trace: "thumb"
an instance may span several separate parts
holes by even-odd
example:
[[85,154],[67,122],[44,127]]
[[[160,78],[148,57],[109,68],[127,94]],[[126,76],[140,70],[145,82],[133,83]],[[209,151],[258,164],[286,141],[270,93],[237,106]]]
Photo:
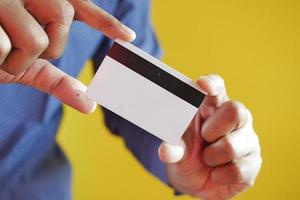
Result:
[[69,0],[69,1],[73,6],[75,10],[75,19],[81,21],[85,23],[91,27],[102,32],[103,34],[112,39],[120,39],[124,41],[129,42],[134,40],[136,36],[135,32],[126,26],[121,23],[121,22],[101,8],[94,4],[92,1],[88,0]]
[[170,144],[165,142],[161,143],[161,144],[158,150],[158,154],[161,161],[166,164],[173,164],[178,162],[182,160],[185,154],[185,152],[186,146],[184,141],[182,140],[176,145]]

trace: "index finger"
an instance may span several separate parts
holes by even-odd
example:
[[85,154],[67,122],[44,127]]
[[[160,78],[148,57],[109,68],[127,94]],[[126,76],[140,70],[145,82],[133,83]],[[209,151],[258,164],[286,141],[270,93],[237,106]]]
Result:
[[200,110],[201,117],[205,119],[209,117],[213,112],[225,102],[229,99],[226,90],[224,81],[219,75],[211,74],[213,75],[204,76],[200,77],[197,81],[197,85],[208,94],[201,105]]
[[73,6],[75,10],[75,19],[79,20],[85,23],[91,27],[96,29],[100,31],[108,37],[112,39],[121,39],[121,40],[129,42],[134,40],[136,36],[135,32],[126,26],[121,23],[121,22],[101,8],[91,2],[92,1],[86,0],[69,0],[69,1]]
[[45,92],[55,97],[64,103],[83,113],[90,113],[94,111],[96,107],[96,103],[85,96],[86,86],[76,79],[63,72],[54,66],[46,60],[38,59],[35,63],[30,66],[24,73],[14,77],[11,75],[7,74],[6,80],[10,83],[18,83],[28,85]]

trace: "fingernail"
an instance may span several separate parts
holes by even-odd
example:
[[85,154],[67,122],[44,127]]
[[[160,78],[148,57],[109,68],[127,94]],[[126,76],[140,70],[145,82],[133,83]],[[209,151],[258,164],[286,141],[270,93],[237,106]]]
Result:
[[183,158],[185,151],[185,144],[183,140],[182,140],[176,145],[166,144],[167,148],[168,146],[169,154],[169,162],[171,163],[175,163],[179,162]]
[[94,104],[92,108],[90,113],[96,112],[95,111],[97,107],[97,103],[95,102],[93,102]]
[[121,27],[124,32],[129,35],[130,35],[131,39],[132,42],[136,37],[136,33],[131,29],[123,24],[122,23]]

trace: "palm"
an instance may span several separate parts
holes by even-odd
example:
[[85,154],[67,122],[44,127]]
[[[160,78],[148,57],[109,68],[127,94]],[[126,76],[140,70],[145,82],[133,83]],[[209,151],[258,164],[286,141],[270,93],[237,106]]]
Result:
[[[205,199],[227,199],[239,193],[250,185],[242,183],[236,184],[221,184],[213,178],[212,173],[215,168],[206,164],[203,159],[203,153],[205,149],[209,144],[203,139],[203,135],[208,133],[202,133],[202,124],[207,123],[211,116],[216,116],[216,113],[220,111],[224,105],[229,100],[226,91],[223,80],[217,76],[210,76],[207,82],[207,77],[197,82],[200,88],[209,93],[202,104],[198,113],[185,133],[183,137],[186,146],[185,155],[178,163],[167,165],[167,173],[171,183],[176,189],[182,192]],[[226,127],[226,119],[224,123],[215,121],[215,132],[221,127]],[[222,120],[228,118],[233,114],[229,112],[221,116]],[[211,84],[213,81],[215,84]]]
[[[226,199],[232,197],[246,188],[246,185],[241,184],[227,185],[222,185],[218,183],[213,181],[211,177],[211,172],[213,168],[205,164],[201,157],[203,149],[208,144],[202,139],[201,135],[199,125],[196,124],[196,118],[183,136],[186,142],[188,147],[188,153],[183,160],[179,163],[167,166],[167,171],[170,181],[175,187],[184,191],[189,191],[190,194],[194,196],[197,194],[197,196],[206,199]],[[189,179],[189,182],[181,181]]]

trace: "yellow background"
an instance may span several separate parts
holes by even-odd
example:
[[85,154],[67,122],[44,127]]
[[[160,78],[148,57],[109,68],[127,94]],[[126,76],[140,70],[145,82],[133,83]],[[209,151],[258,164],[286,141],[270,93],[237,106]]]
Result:
[[[300,164],[299,157],[300,147],[299,143],[300,109],[300,61],[299,57],[300,49],[300,1],[276,0],[266,1],[240,1],[189,0],[185,1],[169,0],[154,0],[153,5],[153,20],[165,52],[164,61],[194,79],[203,74],[217,73],[223,76],[226,81],[229,94],[232,98],[244,102],[246,106],[252,110],[254,116],[255,127],[260,138],[264,163],[260,174],[254,187],[241,195],[237,199],[300,199]],[[58,139],[69,157],[73,166],[74,180],[74,200],[97,199],[174,199],[172,191],[148,174],[144,170],[124,147],[123,142],[119,139],[110,135],[108,131],[104,126],[102,115],[99,110],[90,116],[83,115],[67,107],[66,112]],[[87,84],[90,80],[92,74],[90,68],[85,68],[80,78]],[[186,200],[190,197],[179,197],[179,199]]]

